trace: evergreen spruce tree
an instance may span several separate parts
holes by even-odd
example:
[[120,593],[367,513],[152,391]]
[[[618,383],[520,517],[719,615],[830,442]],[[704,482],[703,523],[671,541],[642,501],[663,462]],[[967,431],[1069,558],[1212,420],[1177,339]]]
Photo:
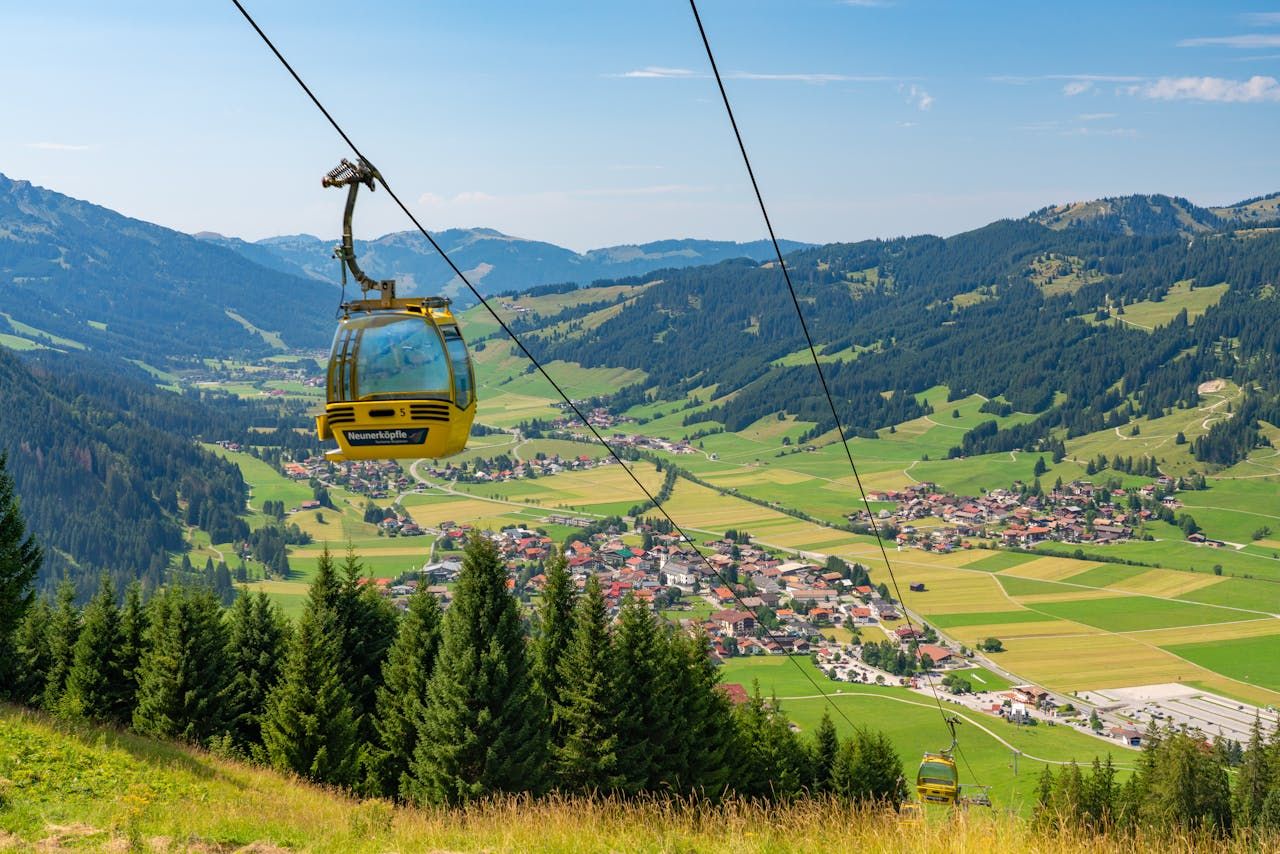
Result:
[[39,706],[43,698],[51,661],[49,633],[53,612],[46,600],[38,597],[35,602],[27,611],[13,638],[14,662],[15,669],[7,693],[9,698],[18,703],[30,706]]
[[833,785],[839,795],[855,802],[888,805],[896,809],[906,799],[906,785],[901,762],[890,740],[883,733],[860,730],[842,744],[833,773]]
[[[43,552],[33,535],[26,533],[26,525],[15,490],[12,476],[7,472],[7,452],[0,452],[0,686],[7,686],[16,679],[9,667],[15,659],[12,646],[13,635],[33,601],[33,586],[38,569],[43,559]],[[7,692],[0,687],[0,696]]]
[[1085,783],[1077,763],[1073,761],[1060,768],[1055,786],[1054,797],[1055,811],[1061,819],[1067,819],[1077,824],[1083,812]]
[[1280,767],[1272,768],[1269,746],[1263,738],[1260,717],[1256,714],[1251,728],[1249,742],[1239,769],[1233,794],[1233,804],[1236,822],[1241,826],[1258,826],[1262,818],[1263,808],[1269,791],[1280,782],[1272,777],[1275,771],[1280,771]]
[[839,749],[839,739],[828,709],[824,708],[823,716],[815,732],[812,763],[813,775],[810,783],[812,793],[828,793],[833,791],[834,771]]
[[678,780],[680,771],[675,762],[677,751],[670,750],[670,743],[678,738],[670,729],[674,700],[673,674],[668,666],[668,636],[649,607],[634,596],[628,596],[620,611],[613,646],[613,703],[617,712],[617,754],[624,792],[666,789]]
[[[548,560],[545,569],[546,581],[539,610],[539,633],[534,648],[534,676],[549,707],[552,711],[561,702],[559,664],[569,643],[573,630],[573,612],[576,594],[564,554],[557,553]],[[552,743],[561,743],[563,736],[553,718],[551,738]]]
[[383,666],[383,685],[378,689],[375,723],[378,739],[372,768],[376,785],[371,787],[384,795],[405,796],[409,766],[419,740],[419,733],[428,700],[427,689],[439,649],[442,613],[437,597],[427,591],[427,585],[421,583],[410,599],[407,613],[400,623],[395,641]]
[[675,736],[668,748],[674,778],[673,791],[715,798],[724,793],[730,782],[731,768],[737,757],[737,728],[729,699],[719,688],[719,672],[707,653],[707,638],[700,632],[680,632],[673,636],[669,645],[669,660],[674,699],[669,730]]
[[1055,780],[1051,766],[1045,765],[1037,783],[1036,796],[1036,801],[1033,812],[1033,823],[1038,829],[1043,830],[1050,828],[1056,824],[1058,818],[1054,810],[1054,798]]
[[93,720],[111,719],[118,710],[125,687],[120,661],[120,616],[116,603],[115,587],[108,575],[103,574],[98,591],[82,613],[82,625],[73,652],[73,660],[59,706],[59,712],[72,717],[81,717]]
[[143,734],[180,739],[202,744],[225,731],[225,703],[230,674],[226,650],[228,637],[220,603],[210,589],[177,586],[165,590],[151,602],[145,649],[138,667],[137,703],[132,716],[134,728]]
[[287,649],[288,625],[278,607],[261,591],[255,595],[242,590],[231,610],[227,654],[232,673],[227,698],[227,721],[230,734],[235,744],[243,750],[262,743],[261,721],[266,709],[268,695],[279,680]]
[[785,799],[795,796],[813,775],[807,764],[808,756],[780,709],[776,698],[767,704],[763,698],[757,681],[750,701],[734,709],[738,743],[734,772],[733,786],[740,795],[770,799]]
[[1273,785],[1264,802],[1257,825],[1259,829],[1275,833],[1280,833],[1280,785]]
[[56,606],[51,619],[48,632],[49,662],[41,706],[48,711],[54,711],[58,708],[74,658],[74,651],[80,628],[80,613],[75,603],[75,589],[70,581],[65,580],[58,586]]
[[593,575],[588,578],[584,593],[575,606],[573,633],[559,664],[560,701],[551,713],[563,740],[552,746],[556,782],[564,790],[581,793],[606,792],[620,787],[625,780],[620,773],[618,727],[621,715],[629,711],[621,708],[614,690],[612,644],[608,625],[606,608],[597,577]]
[[1201,829],[1221,833],[1229,833],[1232,826],[1231,797],[1227,773],[1212,754],[1204,752],[1199,738],[1184,732],[1165,732],[1154,752],[1154,760],[1147,781],[1142,816],[1146,823],[1163,828]]
[[123,607],[120,613],[119,663],[123,689],[117,699],[118,703],[112,714],[113,719],[122,724],[129,724],[137,699],[138,671],[144,648],[148,622],[148,613],[143,603],[140,583],[136,581],[130,583],[126,590]]
[[470,538],[452,603],[443,620],[440,651],[428,688],[428,702],[411,768],[410,796],[418,800],[441,803],[464,802],[490,793],[539,791],[544,788],[546,752],[546,719],[544,702],[531,679],[526,641],[515,600],[507,591],[505,570],[495,546],[484,538]]
[[231,573],[225,561],[220,560],[215,568],[212,582],[214,589],[224,606],[232,605],[236,597],[236,589],[232,581]]
[[347,688],[355,705],[354,712],[360,745],[372,745],[377,737],[374,721],[378,689],[382,683],[382,668],[397,632],[398,614],[389,601],[380,595],[374,585],[364,583],[364,567],[350,546],[339,572],[338,623],[339,639],[346,670]]
[[323,599],[330,592],[313,584],[306,611],[289,644],[289,650],[281,678],[269,695],[265,714],[261,721],[261,733],[268,761],[278,770],[291,771],[314,781],[347,786],[356,772],[359,744],[353,702],[346,686],[339,637],[330,630],[334,620]]
[[1083,796],[1083,816],[1092,829],[1102,832],[1110,829],[1113,824],[1116,807],[1117,787],[1115,781],[1116,772],[1109,753],[1104,764],[1097,757],[1093,758],[1091,773],[1085,781]]

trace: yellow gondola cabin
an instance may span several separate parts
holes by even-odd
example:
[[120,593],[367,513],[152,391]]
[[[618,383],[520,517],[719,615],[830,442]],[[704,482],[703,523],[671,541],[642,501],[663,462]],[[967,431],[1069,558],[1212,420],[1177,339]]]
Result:
[[343,280],[348,267],[366,295],[375,290],[378,298],[344,302],[329,361],[325,412],[317,417],[317,433],[321,440],[336,440],[339,447],[326,453],[330,459],[442,458],[464,450],[476,409],[474,374],[468,351],[446,297],[396,298],[394,280],[370,280],[356,263],[350,225],[359,184],[373,188],[376,172],[363,160],[357,165],[345,161],[324,178],[324,186],[348,186],[349,192],[344,218],[343,244],[334,251],[343,264]]

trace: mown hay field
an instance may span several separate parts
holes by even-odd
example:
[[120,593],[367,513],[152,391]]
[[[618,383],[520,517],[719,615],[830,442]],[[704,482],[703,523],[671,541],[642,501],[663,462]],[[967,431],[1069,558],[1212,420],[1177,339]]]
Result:
[[1035,605],[1035,610],[1060,618],[1070,620],[1113,632],[1230,622],[1248,619],[1252,616],[1244,612],[1211,606],[1177,602],[1145,596],[1115,596],[1106,598],[1077,599],[1058,602],[1043,602]]
[[[1178,598],[1190,592],[1222,583],[1228,579],[1208,574],[1196,574],[1164,569],[1154,569],[1114,583],[1108,586],[1114,589],[1172,598]],[[1280,595],[1280,585],[1277,585],[1277,594]]]
[[1255,637],[1171,645],[1166,648],[1169,652],[1192,661],[1201,666],[1235,679],[1280,691],[1280,634],[1269,634]]
[[1026,578],[1050,581],[1058,581],[1066,579],[1100,565],[1092,563],[1069,558],[1053,557],[1045,557],[1018,564],[1006,571],[1010,575]]

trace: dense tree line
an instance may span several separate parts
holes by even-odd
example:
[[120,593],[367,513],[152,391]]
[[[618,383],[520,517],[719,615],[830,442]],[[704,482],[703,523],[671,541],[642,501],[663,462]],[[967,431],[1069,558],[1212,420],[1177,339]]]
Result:
[[[1268,287],[1280,277],[1280,234],[1213,232],[1189,242],[1177,233],[1152,226],[1153,234],[1120,234],[1106,222],[1057,232],[1031,221],[1004,221],[944,240],[929,236],[818,247],[792,253],[787,260],[804,304],[822,307],[805,314],[815,338],[827,354],[860,347],[857,358],[831,362],[823,366],[843,422],[852,436],[929,412],[916,396],[926,388],[945,383],[955,399],[973,393],[1002,400],[1001,407],[1040,415],[1013,440],[1000,433],[963,450],[966,454],[1033,446],[1122,424],[1136,415],[1154,416],[1198,403],[1197,384],[1217,376],[1274,387],[1280,342],[1280,301]],[[594,329],[539,339],[531,345],[541,357],[643,369],[649,375],[644,387],[629,390],[624,403],[683,397],[695,389],[715,384],[720,397],[735,391],[732,399],[688,418],[690,426],[710,419],[735,430],[781,410],[816,423],[815,436],[834,426],[811,365],[778,366],[774,360],[805,348],[794,313],[783,309],[776,270],[738,261],[671,272]],[[1228,283],[1231,289],[1193,325],[1183,312],[1154,332],[1123,324],[1085,322],[1101,305],[1163,300],[1174,282]],[[1070,294],[1043,291],[1034,262],[1048,256],[1069,259],[1084,282]],[[976,302],[952,303],[954,297],[983,288],[988,297]]]
[[[1121,784],[1110,761],[1095,761],[1087,772],[1073,764],[1062,767],[1056,774],[1046,766],[1038,788],[1035,820],[1042,825],[1073,824],[1098,832],[1127,831],[1143,827],[1170,831],[1192,830],[1223,838],[1235,831],[1238,836],[1280,831],[1280,730],[1266,739],[1260,722],[1255,720],[1247,748],[1221,743],[1209,744],[1199,732],[1148,726],[1137,771]],[[1235,770],[1234,788],[1227,769]]]
[[171,554],[184,550],[183,524],[203,528],[214,543],[242,539],[250,533],[242,517],[247,491],[238,467],[199,446],[196,439],[248,438],[252,424],[277,417],[261,406],[160,390],[135,367],[104,358],[48,354],[23,360],[0,350],[0,388],[16,417],[0,419],[0,449],[9,453],[8,465],[31,527],[47,548],[36,586],[48,595],[63,576],[71,579],[82,602],[94,594],[100,573],[109,573],[119,589],[140,578],[150,591],[164,583]]
[[168,586],[143,605],[140,584],[131,584],[121,606],[109,577],[82,610],[65,584],[53,606],[37,598],[18,619],[12,635],[14,678],[5,682],[8,698],[61,716],[115,723],[149,735],[198,743],[357,792],[423,803],[458,804],[493,793],[680,794],[717,798],[729,793],[772,799],[823,791],[857,800],[899,803],[906,794],[901,762],[886,738],[865,732],[841,743],[827,719],[813,741],[797,736],[777,704],[756,695],[736,708],[721,689],[703,637],[677,630],[632,598],[611,621],[594,577],[579,595],[563,560],[553,561],[533,635],[506,586],[506,568],[489,540],[472,539],[450,609],[444,612],[423,584],[402,617],[361,578],[362,566],[350,552],[340,564],[324,554],[298,626],[291,628],[264,594],[242,594],[227,613],[207,587]]
[[1269,441],[1259,428],[1259,419],[1280,426],[1280,395],[1268,399],[1259,393],[1247,393],[1238,409],[1228,417],[1213,424],[1207,433],[1194,439],[1191,444],[1191,450],[1197,460],[1224,466],[1231,465],[1243,459],[1255,448],[1269,446]]
[[247,538],[251,553],[260,562],[273,574],[281,578],[288,578],[291,571],[286,548],[291,545],[306,545],[312,541],[311,536],[299,528],[297,524],[265,525],[250,533]]

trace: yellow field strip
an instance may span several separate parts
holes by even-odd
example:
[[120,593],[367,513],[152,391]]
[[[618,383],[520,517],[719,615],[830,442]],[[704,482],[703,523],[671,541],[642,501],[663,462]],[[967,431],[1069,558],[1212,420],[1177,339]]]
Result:
[[1058,557],[1047,557],[1033,560],[1004,571],[1000,574],[1015,575],[1021,577],[1049,581],[1058,581],[1102,565],[1098,563]]
[[1111,585],[1107,588],[1163,597],[1172,597],[1209,587],[1227,580],[1225,577],[1205,574],[1197,574],[1165,569],[1154,569],[1134,577]]

